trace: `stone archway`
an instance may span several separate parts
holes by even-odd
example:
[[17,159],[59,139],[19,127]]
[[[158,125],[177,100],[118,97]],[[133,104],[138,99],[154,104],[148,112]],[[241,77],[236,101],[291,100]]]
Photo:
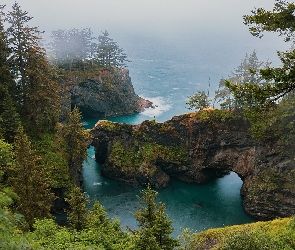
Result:
[[106,121],[99,121],[91,132],[92,144],[95,148],[97,159],[102,161],[102,174],[111,178],[124,181],[132,185],[140,185],[149,182],[154,186],[159,188],[167,186],[171,176],[190,183],[203,183],[211,179],[216,178],[228,171],[233,171],[239,175],[243,182],[241,191],[244,209],[249,215],[262,220],[272,219],[278,217],[290,216],[295,213],[295,168],[294,159],[282,153],[274,143],[267,145],[252,138],[249,132],[249,125],[244,119],[231,117],[228,119],[220,118],[216,110],[207,112],[213,116],[209,119],[199,118],[196,113],[192,113],[174,117],[168,121],[160,124],[154,121],[145,121],[138,125],[119,124]]

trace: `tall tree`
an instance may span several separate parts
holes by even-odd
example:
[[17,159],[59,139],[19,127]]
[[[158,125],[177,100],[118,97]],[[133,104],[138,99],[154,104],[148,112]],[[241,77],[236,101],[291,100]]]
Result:
[[109,37],[109,33],[105,30],[98,38],[98,43],[96,51],[96,60],[98,61],[99,65],[105,69],[109,70],[113,68],[121,68],[126,66],[126,62],[128,62],[127,55],[124,53],[122,48],[120,48],[114,40]]
[[50,210],[54,197],[50,190],[50,181],[47,177],[46,171],[41,164],[41,159],[38,157],[36,152],[31,148],[31,144],[22,127],[19,126],[18,132],[15,138],[14,149],[15,165],[10,168],[9,175],[10,175],[9,180],[14,190],[19,197],[16,204],[17,210],[20,213],[24,216],[30,227],[32,227],[35,219],[39,219],[47,217],[51,217]]
[[[285,152],[289,152],[294,155],[293,145],[295,131],[294,130],[293,122],[295,115],[294,103],[295,79],[295,51],[293,45],[291,49],[285,52],[277,52],[282,63],[282,67],[269,67],[265,69],[260,69],[260,78],[266,82],[262,85],[254,83],[247,83],[242,86],[230,81],[225,82],[226,86],[232,91],[237,99],[247,107],[251,107],[251,109],[246,109],[245,112],[252,124],[252,131],[255,136],[262,139],[275,138],[284,146]],[[244,15],[244,21],[249,27],[251,34],[261,38],[265,31],[272,32],[276,32],[285,39],[286,42],[290,41],[294,43],[295,39],[294,33],[295,29],[294,21],[295,19],[295,4],[284,0],[276,0],[273,9],[270,11],[260,8],[253,10],[251,15]]]
[[141,196],[138,196],[139,201],[140,205],[134,215],[137,221],[137,223],[140,229],[134,231],[134,243],[136,249],[166,249],[164,250],[173,249],[180,244],[178,241],[170,236],[170,235],[174,230],[172,226],[172,221],[168,219],[168,215],[165,214],[165,206],[162,202],[156,203],[156,200],[158,193],[150,188],[149,184],[146,190],[141,191]]
[[93,57],[93,53],[94,43],[91,41],[94,39],[92,34],[93,34],[90,28],[80,29],[73,28],[69,30],[61,30],[53,31],[51,36],[53,40],[50,44],[50,48],[54,55],[54,60],[55,64],[64,69],[71,71],[75,69],[83,70],[85,66],[85,62],[89,59]]
[[[295,51],[293,47],[289,51],[283,52],[278,52],[278,55],[282,63],[282,67],[275,68],[274,67],[260,70],[261,78],[266,80],[267,84],[260,86],[252,83],[248,83],[242,86],[229,81],[225,84],[234,92],[235,96],[239,97],[243,96],[244,101],[250,103],[256,102],[254,103],[266,104],[278,102],[283,97],[295,89]],[[295,4],[284,0],[276,0],[273,10],[268,11],[263,8],[258,8],[252,11],[252,15],[244,15],[244,23],[247,24],[252,35],[259,37],[263,37],[263,32],[267,31],[280,33],[278,34],[284,37],[285,41],[290,41],[294,42],[295,34],[294,36],[295,27],[294,23],[295,15],[294,13],[295,9]]]
[[60,107],[59,98],[59,86],[56,82],[52,80],[51,70],[45,56],[45,50],[39,46],[40,39],[40,32],[37,27],[30,27],[26,24],[32,19],[26,11],[21,10],[20,6],[16,3],[14,3],[11,11],[6,14],[6,20],[9,26],[7,29],[9,48],[11,52],[9,58],[15,78],[15,83],[14,100],[17,100],[18,106],[21,116],[26,118],[27,129],[37,128],[35,132],[53,131],[58,120]]
[[80,181],[77,177],[81,176],[82,166],[82,161],[86,158],[87,154],[87,140],[88,134],[83,127],[81,120],[81,114],[76,106],[70,114],[68,119],[65,125],[62,130],[62,134],[65,146],[66,157],[68,162],[69,170],[71,176],[74,180],[76,185],[80,187]]
[[2,111],[1,113],[0,111],[0,132],[5,140],[10,143],[13,143],[15,135],[16,135],[18,126],[19,126],[20,122],[20,118],[13,101],[9,94],[7,90],[3,91],[3,98],[1,102],[0,103],[0,107]]
[[242,95],[237,99],[240,100],[240,104],[238,103],[236,97],[235,99],[230,89],[226,86],[225,82],[228,81],[237,85],[242,86],[249,83],[258,85],[259,86],[264,86],[267,82],[266,80],[261,78],[260,71],[262,69],[269,68],[270,64],[269,62],[261,62],[258,58],[255,50],[249,55],[247,54],[238,67],[234,69],[226,80],[222,78],[219,83],[219,89],[215,93],[215,99],[219,102],[222,109],[230,109],[234,108],[236,110],[241,109]]
[[[10,51],[8,47],[8,40],[6,31],[4,28],[5,14],[3,10],[5,6],[4,5],[0,5],[0,98],[1,96],[0,100],[2,99],[5,91],[12,91],[13,83],[13,76],[10,71],[10,68],[8,60],[10,53]],[[0,106],[0,114],[2,110]]]
[[70,227],[79,231],[85,228],[86,226],[89,214],[89,210],[87,209],[87,205],[91,202],[85,198],[85,193],[81,192],[80,188],[76,186],[73,186],[70,190],[68,197],[66,200],[69,204],[71,209],[67,210],[68,218],[68,222]]

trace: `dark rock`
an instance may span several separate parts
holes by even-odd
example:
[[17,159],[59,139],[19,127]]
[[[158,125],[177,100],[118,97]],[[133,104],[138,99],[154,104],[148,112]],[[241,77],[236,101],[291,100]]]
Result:
[[178,178],[183,181],[194,183],[203,183],[233,171],[238,174],[243,181],[241,192],[245,211],[250,215],[261,220],[272,219],[278,217],[292,216],[295,212],[295,166],[294,157],[286,155],[275,142],[266,143],[252,139],[249,129],[248,121],[232,115],[225,111],[217,110],[198,112],[176,116],[164,123],[158,123],[154,121],[146,121],[139,125],[131,125],[114,123],[107,121],[99,121],[90,133],[93,139],[92,144],[95,148],[96,159],[102,163],[102,173],[106,176],[134,185],[143,185],[147,182],[156,187],[166,187],[169,182],[169,176]]
[[84,116],[91,117],[104,117],[115,116],[138,113],[148,107],[152,107],[152,103],[138,96],[134,91],[128,69],[117,69],[116,71],[103,74],[98,77],[84,80],[71,89],[71,106],[77,106]]

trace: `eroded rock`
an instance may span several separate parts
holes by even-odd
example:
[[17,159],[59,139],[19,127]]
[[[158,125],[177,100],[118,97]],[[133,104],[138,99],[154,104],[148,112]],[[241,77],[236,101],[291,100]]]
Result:
[[155,187],[164,187],[168,185],[171,176],[187,182],[196,183],[203,183],[222,176],[232,171],[236,172],[244,182],[241,191],[245,211],[250,215],[261,220],[264,220],[293,215],[295,211],[295,167],[294,158],[289,156],[280,149],[276,142],[266,143],[252,139],[249,129],[249,123],[244,119],[234,116],[227,111],[215,110],[205,111],[175,116],[170,120],[163,123],[158,123],[154,121],[146,121],[138,125],[131,125],[114,123],[107,121],[99,121],[91,132],[93,139],[92,144],[95,148],[96,159],[102,163],[102,173],[106,176],[134,185],[143,185],[149,182]]

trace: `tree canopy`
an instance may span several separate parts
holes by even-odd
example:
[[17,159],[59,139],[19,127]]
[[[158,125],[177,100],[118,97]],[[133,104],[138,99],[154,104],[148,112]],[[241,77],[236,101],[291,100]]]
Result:
[[[282,65],[281,67],[269,67],[265,69],[261,69],[260,72],[261,78],[267,81],[267,84],[260,86],[254,82],[249,82],[243,85],[239,85],[228,81],[226,84],[233,92],[237,98],[243,96],[244,101],[250,103],[254,101],[260,104],[267,104],[276,102],[295,89],[295,50],[291,46],[291,49],[285,52],[278,52],[278,55],[281,61]],[[294,21],[295,17],[294,13],[295,9],[295,4],[284,0],[276,0],[272,11],[268,11],[263,8],[259,8],[252,11],[252,15],[244,15],[244,23],[249,26],[249,29],[252,35],[262,38],[265,31],[271,32],[275,32],[284,38],[286,42],[290,41],[294,43]]]

